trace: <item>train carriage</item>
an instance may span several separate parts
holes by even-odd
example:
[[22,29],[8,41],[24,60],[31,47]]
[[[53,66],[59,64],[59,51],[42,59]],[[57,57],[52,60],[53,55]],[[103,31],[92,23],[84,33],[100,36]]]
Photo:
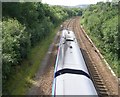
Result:
[[52,89],[52,95],[84,95],[97,95],[97,93],[93,83],[91,79],[88,71],[82,54],[78,44],[75,36],[73,31],[71,31],[64,29],[62,32],[61,39],[60,37],[60,42],[57,55],[56,64],[55,63],[54,77]]

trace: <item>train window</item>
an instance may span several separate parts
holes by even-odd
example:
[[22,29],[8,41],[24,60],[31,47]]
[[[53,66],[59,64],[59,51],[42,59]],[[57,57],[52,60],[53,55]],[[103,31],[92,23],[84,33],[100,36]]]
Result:
[[72,38],[67,38],[66,41],[74,41],[74,39]]

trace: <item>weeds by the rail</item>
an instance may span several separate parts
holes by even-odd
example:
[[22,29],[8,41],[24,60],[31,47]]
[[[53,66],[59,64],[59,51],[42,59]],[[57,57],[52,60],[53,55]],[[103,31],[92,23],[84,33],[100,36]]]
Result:
[[[104,43],[103,42],[98,40],[97,37],[95,37],[91,35],[89,30],[86,30],[88,29],[84,26],[84,28],[86,28],[85,30],[89,36],[95,44],[98,49],[99,49],[101,53],[109,64],[112,69],[116,75],[116,76],[120,77],[120,71],[119,73],[120,69],[118,65],[115,64],[120,64],[120,61],[116,59],[117,58],[112,59],[110,54],[105,52],[102,48],[102,46],[100,46]],[[83,18],[80,22],[82,25],[84,20],[84,19]],[[111,58],[111,59],[110,60],[110,58]]]
[[25,94],[29,87],[32,87],[30,86],[34,83],[30,81],[33,80],[34,77],[36,72],[37,72],[38,69],[42,60],[45,56],[46,53],[48,49],[50,44],[51,44],[54,37],[56,33],[55,32],[57,31],[57,27],[56,30],[55,30],[51,33],[42,41],[37,43],[37,45],[33,48],[31,50],[29,54],[28,59],[23,61],[21,66],[19,68],[18,66],[17,72],[14,72],[12,76],[11,74],[11,77],[6,84],[6,92],[10,94],[11,95],[25,95]]

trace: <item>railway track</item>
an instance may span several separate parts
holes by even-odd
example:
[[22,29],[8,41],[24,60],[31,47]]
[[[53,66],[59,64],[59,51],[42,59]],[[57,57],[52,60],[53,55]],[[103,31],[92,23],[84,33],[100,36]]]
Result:
[[110,95],[110,97],[116,95],[118,95],[118,81],[115,75],[114,77],[113,75],[106,65],[105,64],[98,53],[97,52],[93,45],[88,39],[86,35],[84,33],[81,27],[80,26],[80,18],[78,17],[74,18],[73,18],[67,21],[63,24],[64,28],[67,28],[74,31],[76,36],[81,50],[83,54],[83,56],[87,65],[88,69],[94,84],[99,96],[105,96],[109,97]]
[[[96,66],[92,57],[89,57],[90,56],[90,52],[87,46],[85,44],[84,47],[82,47],[86,49],[86,52],[87,50],[88,57],[85,57],[86,56],[87,56],[84,52],[85,51],[81,51],[83,52],[84,57],[85,60],[89,71],[95,86],[99,96],[100,94],[101,96],[103,95],[107,96],[110,94],[107,92],[108,90],[104,84],[103,80],[99,74],[99,73]],[[77,32],[83,31],[79,28],[81,27],[78,27],[78,25],[79,25],[77,21],[75,21],[75,22],[77,26],[75,26],[75,29],[73,29]],[[85,43],[84,38],[84,36],[79,34],[78,32],[77,34],[79,38],[80,39],[82,40],[80,40],[84,45]],[[89,61],[90,62],[87,61],[88,59]]]
[[[79,44],[80,48],[82,52],[90,74],[96,89],[98,93],[101,97],[106,97],[104,96],[110,97],[116,95],[118,95],[118,82],[116,78],[112,74],[105,64],[96,51],[96,49],[94,47],[83,32],[82,27],[81,29],[79,22],[80,24],[80,19],[79,17],[75,17],[68,20],[63,23],[63,28],[67,28],[75,32],[76,37]],[[29,95],[51,95],[52,87],[51,89],[52,85],[53,78],[54,66],[55,59],[57,52],[57,47],[59,43],[60,34],[59,32],[56,36],[52,45],[53,45],[53,49],[47,52],[49,53],[46,54],[49,54],[48,62],[47,63],[45,57],[45,63],[40,65],[44,65],[43,66],[43,68],[39,67],[41,68],[36,76],[35,80],[35,84],[30,90],[28,94]],[[42,75],[41,73],[41,69],[43,73]],[[46,62],[46,66],[48,67],[44,67],[45,65]],[[42,69],[45,68],[47,69]],[[51,65],[52,64],[54,65]]]

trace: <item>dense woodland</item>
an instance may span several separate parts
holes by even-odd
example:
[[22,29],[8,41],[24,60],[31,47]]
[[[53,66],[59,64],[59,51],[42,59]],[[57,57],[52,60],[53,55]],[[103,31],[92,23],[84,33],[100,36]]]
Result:
[[26,59],[27,59],[28,55],[29,51],[30,53],[30,48],[34,47],[39,41],[41,41],[47,36],[52,33],[53,29],[54,29],[62,22],[68,18],[73,17],[71,16],[81,15],[82,13],[80,9],[75,9],[64,8],[57,6],[49,6],[46,4],[42,4],[40,1],[39,3],[27,2],[22,3],[18,2],[6,2],[2,3],[2,16],[3,14],[2,23],[2,37],[3,43],[2,50],[3,48],[2,55],[2,67],[3,91],[4,93],[5,88],[4,86],[7,80],[8,82],[9,78],[10,76],[11,78],[11,73],[13,77],[16,71],[17,67],[18,66],[22,66],[21,62]]
[[[95,5],[91,5],[86,9],[84,10],[81,23],[84,27],[88,33],[91,38],[95,43],[102,53],[116,74],[117,75],[119,70],[118,67],[120,64],[120,40],[119,42],[120,37],[120,33],[118,33],[118,28],[120,28],[120,25],[118,25],[118,4],[116,3],[110,2],[102,3],[104,2],[100,2]],[[119,71],[119,75],[120,77],[120,73]]]

